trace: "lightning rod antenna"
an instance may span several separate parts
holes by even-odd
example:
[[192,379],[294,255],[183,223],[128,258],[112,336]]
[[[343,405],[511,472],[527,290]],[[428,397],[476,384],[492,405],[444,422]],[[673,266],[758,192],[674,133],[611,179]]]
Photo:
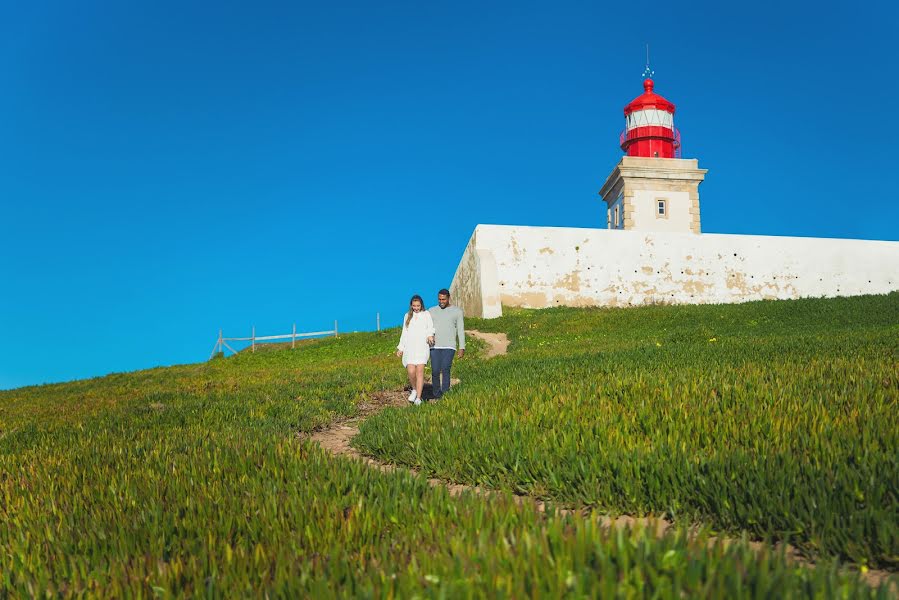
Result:
[[642,75],[643,79],[650,78],[654,76],[654,71],[650,67],[650,56],[649,45],[647,42],[646,47],[646,64],[645,69]]

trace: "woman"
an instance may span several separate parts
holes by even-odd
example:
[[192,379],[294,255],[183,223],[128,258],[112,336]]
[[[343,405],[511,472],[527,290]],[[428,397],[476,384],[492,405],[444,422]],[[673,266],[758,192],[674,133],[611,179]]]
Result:
[[435,329],[430,313],[425,310],[422,298],[417,294],[411,298],[408,312],[404,316],[403,327],[400,341],[397,347],[397,356],[402,358],[402,362],[407,371],[412,390],[408,398],[409,402],[417,405],[421,405],[421,400],[424,376],[424,366],[429,361],[430,347],[434,342]]

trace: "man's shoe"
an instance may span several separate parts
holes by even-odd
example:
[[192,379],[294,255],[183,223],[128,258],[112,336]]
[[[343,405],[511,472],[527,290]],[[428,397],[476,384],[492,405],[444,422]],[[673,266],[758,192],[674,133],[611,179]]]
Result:
[[421,399],[416,397],[413,401],[413,405],[418,406],[422,404],[422,403]]
[[417,398],[416,397],[416,391],[413,389],[410,393],[408,397],[408,402],[413,403],[414,403]]

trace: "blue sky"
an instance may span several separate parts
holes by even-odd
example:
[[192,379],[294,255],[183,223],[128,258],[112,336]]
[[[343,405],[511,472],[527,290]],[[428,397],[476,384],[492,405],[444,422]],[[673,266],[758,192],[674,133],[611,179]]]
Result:
[[622,153],[617,145],[624,105],[641,92],[645,42],[650,42],[657,92],[675,102],[685,155],[709,170],[701,195],[704,232],[899,239],[895,152],[899,125],[886,117],[896,112],[899,14],[891,3],[757,3],[734,8],[727,3],[285,3],[85,2],[4,3],[0,31],[0,389],[206,359],[221,326],[227,335],[265,334],[328,329],[336,318],[343,330],[373,329],[378,311],[385,325],[396,325],[412,292],[430,298],[449,281],[476,223],[603,227],[606,219],[596,192]]

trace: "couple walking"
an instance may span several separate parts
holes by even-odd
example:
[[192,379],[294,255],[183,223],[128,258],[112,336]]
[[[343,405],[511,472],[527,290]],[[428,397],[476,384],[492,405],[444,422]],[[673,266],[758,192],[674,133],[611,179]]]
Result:
[[438,293],[438,305],[426,311],[422,299],[418,294],[411,298],[408,312],[404,315],[402,332],[396,354],[402,358],[402,362],[407,371],[412,390],[409,396],[409,402],[419,406],[422,401],[422,392],[425,366],[430,358],[432,371],[432,387],[435,400],[439,400],[450,387],[450,372],[453,359],[457,352],[460,358],[464,355],[465,341],[463,314],[460,308],[450,305],[450,292],[446,289],[441,289]]

